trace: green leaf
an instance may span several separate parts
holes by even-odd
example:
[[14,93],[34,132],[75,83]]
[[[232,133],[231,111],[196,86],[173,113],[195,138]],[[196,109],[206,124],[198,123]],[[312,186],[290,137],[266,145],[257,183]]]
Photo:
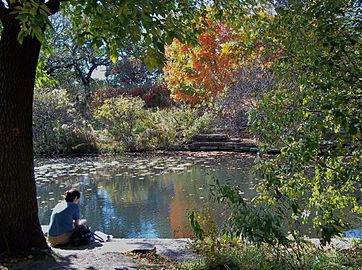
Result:
[[22,44],[26,35],[25,31],[20,31],[17,37],[18,42],[21,44]]
[[118,54],[110,54],[110,60],[114,63],[116,63],[118,59]]

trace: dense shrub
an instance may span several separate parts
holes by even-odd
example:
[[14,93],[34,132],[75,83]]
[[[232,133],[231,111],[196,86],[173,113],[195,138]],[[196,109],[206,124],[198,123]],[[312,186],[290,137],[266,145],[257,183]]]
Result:
[[102,103],[95,107],[92,114],[86,116],[78,111],[74,103],[70,101],[67,91],[58,89],[52,90],[39,89],[36,93],[34,105],[34,149],[36,154],[52,155],[57,154],[84,154],[95,153],[99,151],[105,152],[138,151],[147,150],[164,149],[171,145],[184,141],[201,131],[207,128],[211,120],[211,114],[201,112],[194,108],[188,107],[172,107],[163,109],[155,108],[146,108],[144,100],[139,97],[125,96],[121,95],[105,99]]
[[173,107],[166,109],[147,109],[143,100],[138,97],[118,96],[107,100],[94,111],[94,116],[103,126],[103,128],[107,130],[114,140],[118,142],[122,149],[134,151],[144,150],[163,149],[170,145],[184,141],[206,128],[211,118],[210,114],[206,113],[200,113],[197,109],[188,107]]
[[126,149],[135,150],[136,148],[136,133],[140,128],[140,123],[139,119],[142,119],[144,116],[144,111],[143,109],[144,103],[141,99],[137,98],[132,98],[121,96],[116,97],[108,99],[99,107],[94,111],[94,115],[96,119],[100,121],[100,122],[113,137],[116,141],[120,142],[124,145]]
[[92,153],[96,152],[95,141],[91,124],[79,114],[75,108],[75,104],[70,101],[67,91],[63,89],[38,89],[35,94],[33,112],[33,128],[34,148],[35,154],[44,154],[48,155],[61,154],[71,154]]

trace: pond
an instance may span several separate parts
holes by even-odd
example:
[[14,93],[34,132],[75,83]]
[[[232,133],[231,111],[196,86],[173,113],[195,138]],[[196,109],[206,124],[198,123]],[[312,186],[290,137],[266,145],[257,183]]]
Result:
[[191,154],[145,155],[128,155],[117,157],[100,157],[49,159],[35,159],[35,174],[38,194],[39,214],[41,224],[48,224],[52,208],[62,199],[63,192],[73,187],[79,189],[83,195],[80,205],[82,218],[87,219],[87,225],[94,230],[99,230],[120,238],[169,238],[190,237],[192,233],[187,217],[189,211],[195,209],[209,208],[213,209],[212,213],[222,219],[221,213],[209,198],[209,187],[217,179],[222,183],[228,181],[235,185],[239,185],[247,197],[251,197],[256,194],[251,170],[254,160],[252,155],[237,153],[200,152]]
[[[222,209],[210,199],[210,186],[218,180],[222,183],[228,182],[241,188],[246,198],[251,198],[256,194],[255,189],[256,184],[252,172],[254,156],[241,153],[209,152],[193,152],[195,153],[163,154],[151,154],[147,155],[137,154],[114,157],[99,157],[48,159],[35,159],[35,175],[37,186],[40,224],[48,224],[52,209],[62,198],[64,192],[73,187],[79,189],[82,194],[80,206],[82,218],[87,219],[87,225],[94,230],[99,230],[119,238],[176,238],[189,237],[193,235],[187,216],[191,210],[202,210],[213,217],[219,225],[224,219]],[[356,221],[356,228],[345,233],[346,237],[361,237],[361,228],[360,223]],[[303,227],[303,232],[312,237],[316,236],[309,225]]]

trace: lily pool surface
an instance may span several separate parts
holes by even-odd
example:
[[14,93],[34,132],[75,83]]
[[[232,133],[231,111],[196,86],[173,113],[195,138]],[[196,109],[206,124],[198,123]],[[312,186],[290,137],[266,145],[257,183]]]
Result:
[[[251,198],[256,194],[255,189],[256,184],[252,172],[254,156],[240,153],[206,152],[174,154],[127,155],[116,157],[95,157],[75,158],[35,159],[35,176],[37,187],[40,223],[44,225],[48,225],[53,206],[62,201],[64,192],[72,187],[80,190],[82,195],[80,204],[81,218],[87,219],[87,224],[93,231],[99,230],[118,238],[174,238],[189,237],[193,235],[187,215],[191,210],[199,210],[212,216],[220,226],[225,218],[222,210],[210,197],[210,187],[217,180],[222,184],[227,182],[233,185],[238,185],[244,194],[244,198]],[[352,230],[354,238],[361,234],[361,230],[357,228],[357,234]]]
[[97,157],[50,159],[35,159],[35,175],[37,186],[40,224],[48,224],[52,209],[59,201],[63,200],[62,194],[72,187],[80,190],[82,195],[80,204],[81,216],[93,230],[99,230],[120,238],[169,238],[190,237],[192,233],[187,216],[190,210],[209,209],[210,213],[216,216],[219,223],[223,219],[221,211],[210,201],[210,185],[215,184],[216,178],[222,183],[228,182],[241,187],[247,197],[251,197],[255,194],[252,170],[254,160],[253,156],[238,154],[210,153],[200,153],[176,155],[128,155],[117,157]]

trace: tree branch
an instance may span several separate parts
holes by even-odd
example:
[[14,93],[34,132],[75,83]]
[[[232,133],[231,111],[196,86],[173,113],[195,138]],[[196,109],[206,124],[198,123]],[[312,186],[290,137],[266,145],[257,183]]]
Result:
[[92,65],[88,72],[86,76],[86,78],[88,81],[90,80],[93,73],[96,68],[100,66],[105,65],[105,66],[110,65],[111,62],[109,60],[103,59],[101,58],[103,57],[98,57],[100,58],[94,58],[92,62]]
[[9,11],[6,7],[4,2],[1,0],[0,1],[0,20],[2,21],[8,16],[9,12]]
[[51,0],[49,1],[45,4],[48,7],[50,11],[50,15],[52,15],[58,12],[60,8],[60,3],[68,0]]
[[68,69],[72,67],[73,67],[73,63],[67,64],[60,64],[56,65],[53,63],[52,63],[46,67],[45,66],[45,71],[46,69],[47,73],[51,75],[55,73],[57,70],[62,69]]
[[92,75],[94,71],[99,65],[100,64],[96,63],[92,65],[87,74],[85,78],[86,78],[87,82],[88,81],[90,80]]

